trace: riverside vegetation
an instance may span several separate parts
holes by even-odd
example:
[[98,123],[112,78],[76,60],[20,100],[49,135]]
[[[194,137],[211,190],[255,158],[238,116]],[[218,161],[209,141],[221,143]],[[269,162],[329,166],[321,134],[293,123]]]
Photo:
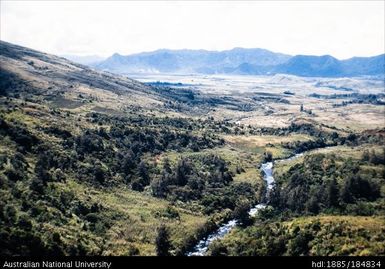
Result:
[[[319,122],[315,117],[322,112],[313,109],[311,114],[298,110],[290,123],[277,127],[248,124],[217,116],[224,111],[238,116],[256,112],[267,101],[279,106],[292,106],[291,101],[284,102],[280,99],[271,99],[213,95],[191,89],[171,88],[172,84],[159,83],[155,85],[143,84],[123,76],[96,71],[58,57],[2,42],[0,48],[0,255],[184,255],[201,239],[232,218],[240,219],[242,224],[220,241],[212,243],[208,255],[385,255],[384,185],[385,166],[384,145],[385,126],[347,128]],[[282,158],[308,150],[303,158],[287,163],[276,163],[275,176],[277,182],[270,195],[267,208],[251,220],[245,212],[261,201],[267,188],[259,169],[263,162]],[[383,102],[368,104],[383,112]],[[280,117],[270,111],[265,117]],[[294,93],[288,98],[299,98]]]

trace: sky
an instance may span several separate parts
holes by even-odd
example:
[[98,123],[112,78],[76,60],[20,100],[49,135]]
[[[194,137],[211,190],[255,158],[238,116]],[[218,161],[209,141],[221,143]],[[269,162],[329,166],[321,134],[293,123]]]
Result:
[[0,39],[6,41],[57,55],[98,55],[106,57],[116,52],[125,55],[164,48],[171,49],[191,49],[224,50],[236,47],[253,48],[262,48],[277,52],[292,54],[322,55],[329,54],[340,59],[344,59],[356,56],[371,56],[385,53],[385,1],[99,1],[22,1],[0,0]]

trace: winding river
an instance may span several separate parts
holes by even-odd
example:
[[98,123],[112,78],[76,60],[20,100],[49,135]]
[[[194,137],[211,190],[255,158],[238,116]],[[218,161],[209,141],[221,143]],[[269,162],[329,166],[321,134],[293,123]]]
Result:
[[[237,226],[238,222],[236,219],[232,219],[220,227],[214,232],[205,238],[199,241],[192,251],[187,253],[187,256],[204,256],[206,253],[210,244],[215,240],[223,238],[227,234],[236,226]],[[303,155],[303,153],[299,153],[289,158],[270,162],[263,163],[260,168],[263,172],[264,177],[263,178],[267,184],[267,190],[265,194],[265,199],[262,200],[267,200],[269,193],[273,187],[274,183],[273,170],[274,162],[282,162],[292,160],[297,158]],[[256,216],[259,210],[266,207],[266,203],[259,203],[249,210],[249,215],[252,217]]]

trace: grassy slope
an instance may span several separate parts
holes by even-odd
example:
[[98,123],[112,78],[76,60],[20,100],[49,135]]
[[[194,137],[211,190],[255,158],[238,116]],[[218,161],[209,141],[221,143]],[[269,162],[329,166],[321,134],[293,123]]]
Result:
[[[51,240],[49,236],[57,231],[60,235],[63,242],[68,245],[76,244],[80,241],[87,245],[90,253],[106,255],[130,255],[134,254],[145,255],[155,255],[154,243],[156,235],[156,227],[162,223],[167,224],[171,231],[171,239],[176,248],[182,245],[184,239],[190,236],[208,220],[208,216],[186,209],[175,207],[181,219],[174,219],[162,216],[170,205],[168,201],[152,197],[148,194],[136,192],[124,186],[105,188],[95,187],[90,184],[67,178],[66,183],[49,183],[51,196],[59,196],[63,193],[71,193],[76,199],[89,206],[96,202],[103,205],[105,218],[118,219],[112,221],[112,225],[104,235],[96,235],[85,228],[85,224],[75,215],[67,217],[65,221],[55,223],[51,221],[43,224],[38,221],[33,221],[33,225],[47,241]],[[29,102],[15,110],[2,111],[2,118],[9,123],[14,122],[25,125],[28,130],[53,148],[61,149],[57,144],[61,141],[57,137],[51,136],[40,131],[41,127],[59,126],[70,131],[74,134],[80,134],[84,128],[91,129],[101,127],[83,120],[82,113],[76,113],[72,110],[66,109],[71,114],[51,115],[49,105],[37,105]],[[1,156],[13,156],[17,151],[17,145],[8,137],[2,137],[0,151]],[[26,152],[25,156],[29,164],[29,172],[32,173],[36,162],[35,155]],[[45,208],[51,216],[62,215],[55,207],[45,204]],[[28,191],[29,181],[17,182],[17,188],[23,191]],[[7,104],[22,104],[18,99],[9,99]],[[17,201],[9,199],[8,204],[16,203],[17,208],[22,207]],[[7,199],[9,193],[4,193],[1,199]],[[101,244],[105,244],[104,250],[99,248]]]
[[[156,227],[164,222],[170,229],[172,243],[177,249],[183,246],[186,239],[194,235],[210,217],[194,210],[194,204],[187,206],[182,203],[171,204],[166,200],[154,198],[146,191],[142,193],[136,192],[125,186],[104,188],[96,187],[91,184],[73,179],[69,174],[65,183],[58,183],[54,182],[49,184],[50,190],[49,194],[53,197],[59,196],[63,193],[69,193],[89,207],[96,202],[103,205],[103,214],[106,219],[112,219],[111,226],[104,234],[96,234],[90,231],[87,224],[74,214],[65,218],[64,222],[49,222],[42,224],[38,221],[33,221],[33,225],[43,236],[44,240],[50,241],[50,234],[59,233],[63,242],[68,245],[77,244],[81,241],[87,246],[88,252],[105,255],[155,255],[154,243],[156,235]],[[232,139],[235,143],[212,149],[208,149],[198,152],[187,151],[183,152],[170,151],[162,153],[159,157],[159,166],[161,166],[163,158],[167,157],[174,165],[180,157],[216,154],[230,163],[230,169],[235,172],[234,182],[247,182],[260,187],[263,180],[257,165],[262,161],[262,153],[270,148],[267,143],[274,143],[273,136],[262,137],[252,136],[253,140],[257,139],[262,143],[249,150],[244,146],[245,138],[241,136],[233,136]],[[9,123],[14,122],[24,124],[30,132],[59,150],[60,139],[40,131],[41,127],[59,126],[70,131],[74,134],[81,134],[83,129],[94,129],[100,127],[85,120],[81,114],[75,114],[71,109],[65,109],[71,114],[51,114],[50,106],[28,103],[15,109],[3,111],[2,118]],[[11,156],[17,152],[17,145],[7,137],[3,137],[1,142],[0,155]],[[36,161],[35,156],[29,153],[25,154],[30,167],[28,171],[32,174]],[[44,205],[50,216],[62,215],[59,210],[48,203]],[[170,206],[179,213],[180,219],[171,218],[167,216],[167,210]],[[17,182],[20,190],[27,191],[29,182]],[[302,136],[293,136],[284,140],[301,140]],[[22,104],[18,99],[11,99],[7,101],[14,104]],[[239,174],[234,171],[239,165],[245,171]],[[22,206],[15,201],[17,209]],[[280,147],[278,136],[276,147]],[[105,245],[104,249],[99,247]]]
[[[121,115],[130,115],[130,111],[139,104],[144,106],[153,104],[158,102],[159,97],[142,93],[149,88],[131,80],[120,77],[115,77],[91,71],[57,57],[27,50],[24,55],[23,48],[2,43],[2,53],[1,58],[2,72],[16,74],[18,80],[33,81],[31,86],[36,87],[38,92],[31,94],[20,90],[21,98],[9,98],[1,97],[2,107],[1,117],[8,123],[15,122],[24,126],[28,131],[54,148],[61,149],[56,145],[61,141],[57,137],[48,135],[40,130],[45,127],[56,126],[69,131],[74,135],[81,134],[84,129],[93,129],[102,127],[84,120],[86,114],[92,111],[101,111]],[[88,252],[106,255],[155,255],[155,249],[154,244],[157,226],[161,223],[165,223],[170,227],[172,243],[177,247],[183,243],[183,239],[190,236],[207,221],[208,217],[186,209],[174,208],[180,214],[180,219],[169,218],[164,213],[170,205],[168,201],[155,198],[147,194],[136,192],[124,186],[105,188],[95,187],[91,184],[70,179],[71,175],[66,175],[70,177],[63,183],[51,182],[48,187],[52,196],[68,193],[74,196],[85,205],[90,206],[96,202],[103,205],[105,217],[112,219],[112,225],[105,234],[98,235],[92,232],[86,227],[88,224],[75,215],[65,217],[58,209],[43,201],[44,207],[48,215],[52,216],[56,215],[66,219],[64,221],[41,223],[32,219],[33,228],[39,231],[44,240],[50,241],[50,235],[56,232],[61,235],[61,240],[67,245],[76,245],[80,240],[88,246]],[[8,137],[1,137],[0,150],[1,156],[13,156],[17,150],[17,145]],[[29,166],[28,171],[32,174],[36,161],[35,156],[26,152],[25,156]],[[22,191],[28,191],[29,181],[20,181],[14,186]],[[101,89],[97,83],[110,83],[109,87],[113,91]],[[7,205],[15,204],[16,208],[22,207],[17,200],[8,199]],[[3,190],[2,199],[11,198],[8,192]],[[83,72],[83,77],[77,77],[76,72]],[[11,50],[10,57],[6,53],[7,48]],[[45,68],[51,72],[38,72]],[[100,245],[105,245],[104,249],[100,249]],[[122,107],[128,110],[122,112]],[[14,110],[13,105],[19,106]],[[124,94],[128,98],[121,98]],[[58,95],[59,90],[62,94]]]
[[297,243],[296,240],[298,232],[310,234],[310,239],[304,244],[309,247],[303,255],[327,256],[350,255],[359,255],[363,256],[372,255],[385,255],[384,251],[385,247],[385,218],[382,216],[371,217],[357,216],[336,216],[322,215],[320,216],[302,217],[296,218],[290,221],[278,222],[270,222],[263,224],[258,223],[254,226],[243,229],[238,228],[233,231],[219,243],[222,246],[226,246],[228,255],[268,255],[269,251],[269,243],[273,240],[283,238],[284,249],[282,255],[293,255]]
[[[2,75],[15,75],[8,97],[1,96],[1,118],[8,124],[20,126],[55,150],[68,154],[61,146],[63,139],[43,131],[44,128],[55,127],[68,131],[74,136],[83,134],[85,130],[98,130],[101,126],[108,131],[111,125],[94,123],[89,120],[88,112],[100,112],[109,116],[136,117],[142,112],[150,116],[175,117],[174,111],[165,111],[158,105],[164,101],[163,97],[148,92],[148,88],[128,79],[94,72],[57,57],[2,43]],[[179,250],[188,238],[193,237],[210,218],[220,222],[221,217],[204,215],[193,204],[176,203],[152,197],[148,189],[143,192],[135,192],[125,185],[102,187],[78,180],[76,174],[66,172],[64,182],[49,182],[46,188],[46,198],[40,198],[35,206],[45,213],[39,217],[30,217],[32,229],[40,235],[43,242],[50,243],[52,234],[59,234],[63,244],[68,246],[82,244],[87,253],[110,255],[155,255],[155,246],[156,228],[162,223],[166,223],[170,230],[172,245]],[[160,160],[158,167],[162,166],[162,159],[167,156],[174,165],[182,157],[215,154],[221,157],[230,164],[230,170],[235,173],[234,182],[248,182],[259,187],[263,183],[258,168],[268,141],[275,143],[271,136],[260,138],[254,136],[249,138],[262,142],[250,150],[244,147],[245,137],[233,135],[232,142],[222,147],[195,152],[185,150],[181,152],[167,151],[154,158]],[[16,222],[28,213],[23,210],[22,200],[15,197],[11,190],[16,190],[24,196],[31,195],[29,190],[30,180],[26,178],[2,190],[4,206],[11,206],[16,209]],[[107,224],[108,228],[95,226],[102,226],[102,220],[93,224],[68,209],[75,207],[77,202],[88,208],[97,203],[103,207],[100,215]],[[12,167],[8,160],[20,150],[18,145],[8,136],[1,136],[0,153],[8,162],[2,169],[2,176],[6,177],[5,172]],[[28,163],[27,176],[32,178],[37,160],[35,154],[27,151],[22,153]],[[168,213],[170,209],[179,214],[179,218],[170,217]],[[239,165],[246,171],[241,173],[234,172]],[[294,136],[288,139],[297,140],[303,137]],[[196,134],[201,134],[202,130],[192,130]],[[145,159],[152,160],[154,156],[148,155]],[[27,81],[27,88],[22,86],[23,81]]]
[[[145,115],[151,117],[189,117],[179,111],[164,109],[164,103],[168,101],[162,95],[151,92],[148,87],[126,78],[94,71],[71,63],[60,58],[36,52],[26,52],[19,48],[12,48],[12,53],[21,53],[19,58],[8,57],[2,42],[1,73],[17,75],[17,81],[32,81],[27,90],[16,91],[20,85],[14,86],[15,91],[7,97],[1,96],[1,117],[7,123],[20,125],[53,148],[60,151],[62,139],[43,132],[41,128],[55,126],[68,131],[75,135],[80,135],[86,130],[96,130],[101,127],[110,130],[109,125],[89,121],[88,112],[98,112],[111,116],[117,115],[130,118]],[[67,200],[69,206],[78,201],[89,207],[98,202],[103,206],[101,216],[109,222],[108,228],[91,228],[92,224],[69,211],[62,211],[43,199],[36,206],[42,208],[45,218],[32,218],[33,229],[39,232],[46,243],[52,241],[51,235],[59,233],[62,241],[67,245],[75,245],[83,242],[89,253],[107,255],[155,255],[155,246],[156,228],[162,223],[166,223],[170,230],[172,242],[175,248],[181,248],[189,237],[193,236],[210,219],[221,220],[219,215],[204,215],[194,203],[172,203],[166,200],[152,197],[148,188],[143,192],[136,192],[123,184],[106,188],[77,180],[75,174],[66,174],[66,182],[49,182],[47,189],[47,201],[51,197]],[[290,151],[282,147],[281,142],[314,140],[309,135],[295,134],[288,136],[231,135],[218,132],[226,142],[224,146],[207,149],[196,152],[189,150],[162,152],[155,156],[148,155],[144,158],[160,160],[157,167],[161,167],[163,158],[168,157],[174,165],[182,157],[216,154],[229,163],[229,168],[234,174],[234,183],[247,182],[260,188],[263,183],[259,168],[265,151],[270,151],[276,159],[289,156]],[[17,220],[27,213],[22,210],[21,200],[16,198],[18,194],[27,195],[30,182],[26,179],[15,183],[11,189],[1,190],[2,204],[11,205],[17,209]],[[9,136],[2,136],[0,143],[0,154],[9,158],[19,151],[18,146]],[[31,176],[37,161],[36,155],[25,151],[24,155],[29,165],[28,172]],[[384,226],[383,219],[376,217],[367,217],[368,226],[372,221],[377,225],[371,225],[381,230]],[[359,217],[340,217],[350,221],[354,227],[362,219]],[[170,208],[179,213],[180,219],[168,216]],[[340,154],[352,154],[348,149],[342,148]],[[200,135],[206,130],[198,129],[191,132]],[[277,165],[277,173],[288,167]],[[2,178],[7,167],[7,163],[1,172]],[[242,168],[244,172],[236,173],[237,168]],[[302,223],[311,217],[297,220]]]

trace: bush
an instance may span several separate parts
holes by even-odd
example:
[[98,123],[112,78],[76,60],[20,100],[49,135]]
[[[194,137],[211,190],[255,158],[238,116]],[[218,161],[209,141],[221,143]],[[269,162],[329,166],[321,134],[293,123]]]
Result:
[[[345,160],[337,166],[334,155],[314,154],[306,156],[304,162],[293,166],[285,173],[276,180],[276,185],[270,196],[270,204],[278,209],[283,210],[289,209],[290,211],[303,214],[317,214],[320,212],[331,212],[335,210],[343,212],[346,208],[346,204],[354,204],[360,201],[375,201],[381,197],[380,186],[381,179],[377,179],[373,177],[369,177],[367,171],[362,171],[358,161],[350,159]],[[353,212],[351,206],[348,212]],[[368,210],[360,207],[364,211],[368,212]],[[377,175],[377,172],[372,175]]]
[[245,200],[241,200],[243,201],[239,201],[233,212],[233,217],[238,220],[239,220],[240,225],[244,227],[248,226],[252,224],[252,221],[249,214],[249,211],[251,207],[249,201]]
[[158,229],[157,231],[157,235],[155,243],[157,256],[170,256],[170,252],[171,244],[169,238],[169,232],[165,225],[161,225]]

